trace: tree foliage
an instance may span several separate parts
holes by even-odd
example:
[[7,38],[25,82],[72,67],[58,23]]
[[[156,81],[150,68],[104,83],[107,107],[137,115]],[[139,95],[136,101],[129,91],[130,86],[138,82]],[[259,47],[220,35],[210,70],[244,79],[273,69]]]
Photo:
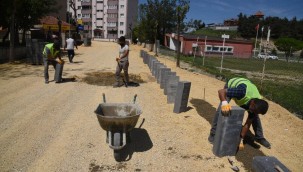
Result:
[[191,28],[193,28],[197,30],[201,29],[205,27],[205,23],[203,22],[201,21],[203,20],[190,19],[185,25],[186,29]]
[[283,51],[285,54],[288,62],[288,59],[291,55],[292,52],[297,51],[303,48],[303,42],[295,39],[293,38],[287,38],[283,37],[285,38],[280,38],[275,41],[275,45],[279,51]]
[[252,15],[248,17],[241,13],[238,16],[238,32],[240,33],[242,37],[247,38],[254,38],[257,32],[256,27],[259,23],[259,34],[262,34],[262,32],[261,28],[264,27],[263,33],[265,36],[269,27],[271,30],[271,38],[276,39],[280,38],[281,37],[285,37],[294,38],[303,41],[303,19],[298,21],[295,17],[290,20],[286,18],[272,17],[270,16],[263,19],[263,18],[260,19]]
[[[38,23],[39,19],[48,14],[57,10],[55,9],[56,1],[52,0],[14,0],[10,1],[6,0],[1,0],[0,13],[1,17],[0,18],[0,26],[4,28],[10,28],[10,27],[13,21],[15,28],[15,33],[19,30],[23,30],[25,31],[30,29],[33,25]],[[14,20],[11,19],[14,14]]]
[[164,41],[164,35],[167,33],[172,32],[176,32],[177,24],[177,10],[178,4],[185,2],[189,2],[190,1],[182,0],[147,0],[147,3],[141,4],[139,5],[138,24],[134,30],[134,36],[138,38],[141,42],[144,41],[148,41],[153,43],[155,39],[155,34],[157,38],[158,40],[159,38],[161,43],[165,42]]

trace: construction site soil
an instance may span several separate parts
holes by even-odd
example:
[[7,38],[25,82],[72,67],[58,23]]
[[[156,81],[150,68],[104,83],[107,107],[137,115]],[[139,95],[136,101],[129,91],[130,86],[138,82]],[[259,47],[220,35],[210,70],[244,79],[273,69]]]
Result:
[[[130,60],[129,72],[133,81],[141,84],[137,87],[127,87],[112,88],[116,63],[115,59],[118,52],[118,44],[111,42],[101,42],[93,41],[91,47],[79,47],[74,58],[75,63],[65,63],[63,74],[64,82],[57,84],[53,81],[48,84],[44,84],[43,65],[30,65],[23,62],[0,64],[0,171],[159,171],[233,171],[226,156],[221,158],[215,156],[212,151],[212,145],[207,140],[212,120],[219,101],[217,90],[224,87],[224,82],[208,75],[192,72],[176,67],[175,62],[160,55],[157,59],[178,74],[181,80],[192,82],[189,98],[188,111],[178,114],[173,113],[173,104],[167,104],[167,98],[140,56],[140,51],[143,47],[136,45],[130,45],[129,62]],[[272,145],[272,149],[267,149],[250,140],[243,151],[239,151],[233,158],[237,167],[242,171],[252,171],[252,160],[254,156],[273,156],[278,159],[292,171],[303,171],[303,121],[296,117],[284,108],[273,102],[269,101],[269,112],[261,118],[265,136]],[[106,144],[106,133],[100,126],[94,112],[101,101],[104,92],[109,103],[130,103],[133,99],[133,95],[138,94],[137,103],[143,111],[135,128],[131,132],[132,142],[126,146],[122,153],[128,157],[122,162],[116,162],[113,156],[113,150]],[[54,77],[54,68],[49,68],[50,78]],[[253,129],[249,135],[253,135]]]

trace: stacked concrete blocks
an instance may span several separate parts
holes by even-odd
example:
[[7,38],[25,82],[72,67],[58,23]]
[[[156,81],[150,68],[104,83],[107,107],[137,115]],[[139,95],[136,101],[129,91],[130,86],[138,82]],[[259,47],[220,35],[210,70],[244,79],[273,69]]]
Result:
[[244,115],[245,110],[237,106],[232,106],[231,115],[227,117],[222,116],[221,112],[218,118],[216,131],[213,146],[213,152],[216,156],[220,157],[227,156],[233,156],[236,154],[240,140],[240,135],[242,128],[242,123]]
[[174,104],[174,108],[173,112],[175,113],[179,113],[184,112],[187,110],[188,100],[191,86],[191,82],[185,81],[180,81],[179,83],[178,81],[177,93],[176,91],[176,96]]
[[161,70],[163,71],[159,72],[161,73],[160,80],[160,88],[163,89],[164,89],[164,86],[167,81],[168,72],[171,72],[171,69],[169,68],[165,68]]
[[164,91],[164,95],[167,95],[168,85],[168,84],[170,77],[176,77],[176,72],[166,72],[166,75],[165,73],[166,76],[165,75],[166,80],[164,83],[163,87]]
[[187,110],[187,106],[191,83],[186,81],[180,82],[179,81],[179,76],[176,75],[176,72],[172,72],[170,68],[168,68],[154,57],[150,55],[146,52],[142,50],[140,51],[140,55],[143,59],[143,62],[148,65],[149,68],[152,74],[156,79],[159,84],[161,89],[164,89],[164,94],[167,95],[167,101],[170,105],[170,103],[175,103],[174,106],[174,111],[175,113],[179,113],[183,112]]
[[179,76],[173,76],[169,77],[169,79],[167,85],[167,103],[169,103],[170,104],[175,102],[175,100],[178,84],[179,80]]

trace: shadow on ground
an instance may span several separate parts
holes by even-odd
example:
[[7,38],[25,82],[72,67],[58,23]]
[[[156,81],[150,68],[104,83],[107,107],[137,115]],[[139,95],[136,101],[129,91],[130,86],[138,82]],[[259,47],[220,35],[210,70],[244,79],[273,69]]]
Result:
[[[236,158],[238,161],[243,163],[245,169],[249,171],[253,170],[252,169],[252,163],[253,157],[258,156],[265,156],[265,154],[259,150],[260,146],[254,142],[253,136],[254,137],[253,133],[250,130],[245,138],[245,146],[244,150],[240,151],[236,154]],[[200,99],[194,99],[194,98],[190,100],[190,101],[200,116],[207,120],[210,124],[211,126],[216,110],[213,106],[204,100]],[[207,139],[206,137],[205,140]]]
[[131,160],[132,157],[135,152],[144,152],[150,150],[153,146],[153,144],[146,130],[141,128],[135,128],[131,131],[130,136],[130,143],[126,144],[125,149],[124,147],[121,151],[121,161],[127,161]]
[[[135,152],[144,152],[150,150],[153,146],[153,144],[150,138],[148,133],[145,129],[139,128],[134,128],[130,133],[130,140],[122,150],[120,150],[120,160],[118,161],[122,161],[122,162],[120,162],[115,165],[104,165],[106,164],[97,165],[94,160],[90,163],[89,167],[89,171],[92,172],[97,172],[105,170],[117,171],[121,170],[125,170],[127,169],[126,162],[123,162],[123,161],[127,161],[131,160],[132,157]],[[114,154],[113,152],[112,157],[108,157],[114,159]],[[141,171],[140,169],[137,170]],[[108,149],[110,149],[109,146]]]

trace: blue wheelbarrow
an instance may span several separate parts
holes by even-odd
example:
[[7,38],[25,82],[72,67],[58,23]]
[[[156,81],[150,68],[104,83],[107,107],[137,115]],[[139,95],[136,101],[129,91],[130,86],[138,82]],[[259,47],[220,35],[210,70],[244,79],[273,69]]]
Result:
[[137,95],[134,96],[133,103],[106,103],[105,93],[103,95],[103,103],[99,104],[95,112],[97,116],[100,125],[106,132],[106,142],[110,145],[108,146],[114,150],[114,157],[116,161],[121,161],[121,151],[126,145],[130,140],[130,132],[136,125],[140,115],[142,114],[141,108],[135,103]]

